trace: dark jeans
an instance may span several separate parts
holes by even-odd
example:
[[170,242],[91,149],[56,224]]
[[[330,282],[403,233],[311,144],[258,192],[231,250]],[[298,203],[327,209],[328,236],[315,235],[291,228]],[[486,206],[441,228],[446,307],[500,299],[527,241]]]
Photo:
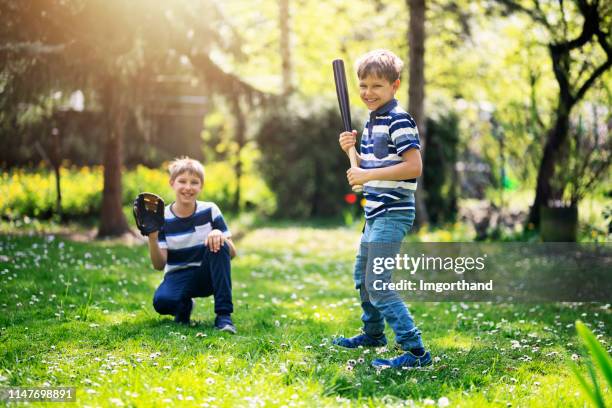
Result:
[[154,293],[153,306],[158,313],[164,315],[182,316],[190,308],[191,298],[214,295],[215,305],[214,309],[216,314],[231,314],[233,311],[231,281],[231,265],[228,245],[224,244],[217,253],[210,252],[206,247],[201,268],[190,268],[166,274],[163,281]]

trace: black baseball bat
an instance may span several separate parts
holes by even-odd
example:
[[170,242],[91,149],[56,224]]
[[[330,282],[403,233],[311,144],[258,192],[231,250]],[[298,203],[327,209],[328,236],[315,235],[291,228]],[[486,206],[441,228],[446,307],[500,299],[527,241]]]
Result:
[[[344,64],[342,59],[337,59],[332,62],[332,64],[334,75],[336,91],[341,115],[345,131],[350,132],[352,131],[348,90],[345,72]],[[349,159],[352,167],[358,167],[356,148],[351,147],[348,152]],[[362,192],[362,185],[353,185],[351,189],[355,192]]]
[[352,128],[351,127],[350,105],[347,84],[343,59],[337,59],[332,62],[336,91],[341,115],[343,122],[345,131],[351,132]]

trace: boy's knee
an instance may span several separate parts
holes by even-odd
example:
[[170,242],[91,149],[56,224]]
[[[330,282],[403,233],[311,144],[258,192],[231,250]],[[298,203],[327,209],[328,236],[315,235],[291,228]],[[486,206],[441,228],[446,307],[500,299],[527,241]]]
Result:
[[384,305],[385,304],[384,299],[385,298],[376,294],[371,294],[370,297],[370,303],[377,309]]
[[208,256],[221,256],[225,257],[226,255],[229,259],[230,254],[229,243],[228,245],[225,241],[223,244],[217,252],[214,252],[209,249],[207,246],[205,250]]
[[394,291],[390,290],[384,286],[381,286],[383,282],[372,280],[366,279],[366,285],[368,297],[371,303],[376,307],[388,303],[393,300],[394,300],[397,295]]
[[224,242],[219,252],[223,252],[221,253],[226,254],[229,256],[230,252],[230,248],[228,243],[226,242]]
[[392,290],[377,290],[373,289],[368,292],[370,301],[374,307],[378,308],[385,307],[392,304],[398,303],[403,303],[402,299],[396,291]]
[[172,314],[174,311],[179,300],[169,296],[161,294],[155,294],[153,300],[153,306],[156,311],[160,314]]
[[363,283],[368,291],[376,291],[377,287],[380,291],[381,286],[380,286],[382,282],[383,282],[387,281],[380,275],[375,274],[370,271],[368,271],[363,278]]
[[353,278],[355,286],[355,288],[359,290],[361,286],[366,284],[365,281],[365,274],[362,270],[355,268],[354,272],[353,273]]

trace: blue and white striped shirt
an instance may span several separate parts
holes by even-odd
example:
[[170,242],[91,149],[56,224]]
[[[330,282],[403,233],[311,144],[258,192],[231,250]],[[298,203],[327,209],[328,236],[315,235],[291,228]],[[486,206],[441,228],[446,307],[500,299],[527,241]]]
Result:
[[[402,162],[402,153],[413,148],[420,149],[420,144],[418,132],[415,121],[408,113],[399,106],[396,99],[392,99],[385,105],[370,113],[370,118],[365,124],[360,146],[361,168],[369,169],[389,167]],[[414,192],[417,187],[416,179],[390,181],[384,180],[374,180],[364,184],[365,214],[366,219],[370,219],[389,211],[415,209]]]
[[171,211],[171,205],[166,206],[164,213],[165,222],[158,236],[158,243],[159,247],[168,251],[165,274],[190,267],[199,267],[202,263],[205,250],[205,241],[209,233],[214,229],[220,230],[227,239],[232,236],[217,205],[211,202],[196,201],[196,207],[194,213],[187,217],[178,217]]

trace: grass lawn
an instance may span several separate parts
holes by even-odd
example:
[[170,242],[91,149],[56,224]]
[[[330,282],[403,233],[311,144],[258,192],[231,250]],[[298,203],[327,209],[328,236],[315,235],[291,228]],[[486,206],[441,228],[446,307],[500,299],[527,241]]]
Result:
[[[0,386],[76,386],[78,406],[295,406],[320,406],[441,405],[460,406],[583,407],[586,399],[567,363],[584,355],[575,333],[574,320],[581,318],[609,348],[612,321],[610,305],[578,304],[413,303],[410,308],[436,361],[432,368],[377,372],[368,365],[377,355],[394,356],[392,333],[386,330],[391,343],[388,350],[342,350],[329,344],[335,335],[355,335],[360,329],[358,296],[352,285],[352,264],[359,231],[343,228],[302,228],[278,226],[249,231],[238,245],[240,255],[233,263],[235,322],[240,333],[234,336],[214,331],[212,298],[197,299],[193,327],[176,326],[169,317],[159,317],[151,306],[153,292],[163,275],[151,268],[145,247],[103,243],[76,243],[59,238],[0,235]],[[356,361],[351,371],[349,360]],[[608,389],[607,402],[612,402]]]

